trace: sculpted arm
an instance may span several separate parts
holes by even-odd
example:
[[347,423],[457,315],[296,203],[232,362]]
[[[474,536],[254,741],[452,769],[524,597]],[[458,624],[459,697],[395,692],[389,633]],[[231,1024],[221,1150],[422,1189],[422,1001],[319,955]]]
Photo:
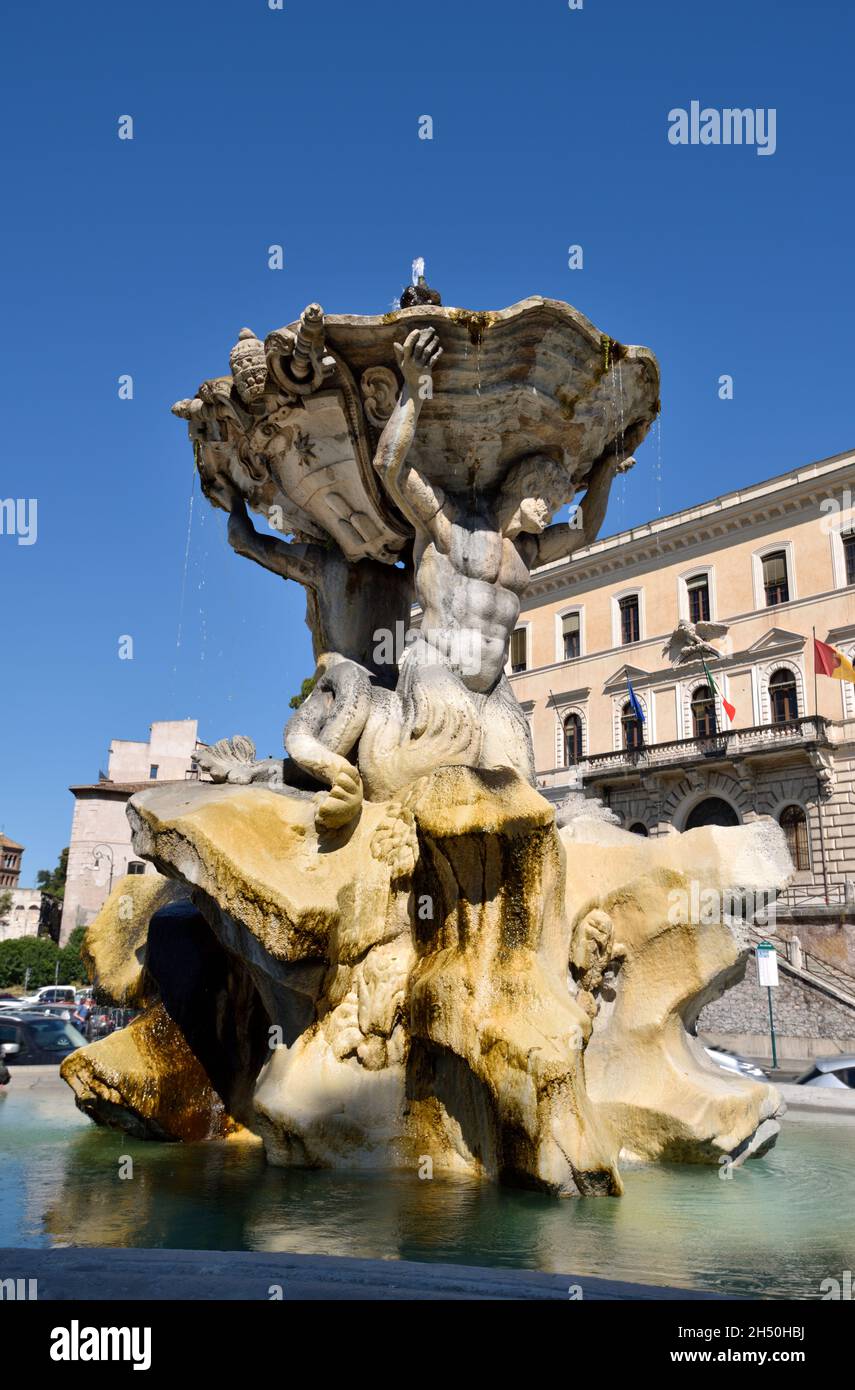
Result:
[[611,450],[599,459],[592,470],[587,489],[581,502],[576,504],[574,514],[568,522],[553,524],[544,530],[538,541],[536,564],[542,565],[554,560],[566,558],[595,540],[605,519],[612,482],[617,473],[626,473],[636,462],[632,457],[620,458]]
[[442,351],[434,329],[413,330],[402,345],[395,343],[395,349],[405,382],[396,405],[382,433],[374,460],[374,466],[388,494],[417,532],[426,532],[439,541],[448,524],[448,500],[441,489],[434,485],[407,462],[414,437],[421,407],[423,383],[431,380],[433,368]]
[[284,578],[292,579],[305,585],[317,582],[319,575],[317,562],[312,552],[320,548],[300,543],[288,543],[273,536],[257,532],[249,516],[243,498],[236,494],[233,499],[228,526],[228,540],[235,552]]

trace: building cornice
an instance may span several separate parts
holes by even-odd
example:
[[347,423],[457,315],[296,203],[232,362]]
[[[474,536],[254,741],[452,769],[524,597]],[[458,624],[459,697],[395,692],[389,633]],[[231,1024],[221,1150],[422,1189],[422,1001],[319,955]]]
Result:
[[829,483],[849,478],[855,487],[855,454],[849,452],[793,470],[765,481],[595,541],[568,560],[556,561],[533,572],[524,602],[565,593],[569,598],[576,587],[589,585],[593,578],[619,572],[624,576],[680,551],[688,557],[718,542],[732,543],[734,531],[749,533],[752,528],[769,529],[770,524],[783,521],[830,496]]

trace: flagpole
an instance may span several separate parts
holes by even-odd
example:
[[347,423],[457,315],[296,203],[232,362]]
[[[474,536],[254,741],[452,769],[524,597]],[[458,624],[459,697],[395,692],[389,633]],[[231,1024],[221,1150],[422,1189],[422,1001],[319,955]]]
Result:
[[[825,904],[829,905],[829,896],[828,875],[825,848],[824,823],[822,809],[822,789],[818,770],[816,774],[817,790],[817,808],[820,843],[820,851],[823,877]],[[816,630],[814,625],[812,629],[813,639],[812,653],[814,674],[814,686],[815,728],[817,743],[819,736],[818,685],[818,679],[816,653]]]

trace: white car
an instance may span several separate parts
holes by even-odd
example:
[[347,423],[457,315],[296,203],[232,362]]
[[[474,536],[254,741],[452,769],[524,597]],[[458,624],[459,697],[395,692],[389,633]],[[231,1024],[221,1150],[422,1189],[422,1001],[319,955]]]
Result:
[[55,1004],[70,1005],[73,1009],[75,1002],[75,990],[73,986],[63,986],[55,985],[43,987],[31,995],[18,1001],[18,1008],[30,1007],[48,1004]]
[[723,1069],[754,1078],[756,1080],[767,1080],[766,1074],[754,1064],[729,1052],[713,1048],[705,1047],[705,1051],[712,1061]]
[[830,1057],[815,1058],[812,1067],[797,1079],[796,1084],[815,1087],[855,1089],[855,1055],[838,1055]]

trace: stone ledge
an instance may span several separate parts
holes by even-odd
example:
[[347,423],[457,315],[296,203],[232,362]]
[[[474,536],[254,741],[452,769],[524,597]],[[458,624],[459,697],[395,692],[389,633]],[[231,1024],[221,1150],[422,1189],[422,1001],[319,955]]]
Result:
[[268,1301],[270,1285],[282,1285],[283,1299],[338,1301],[543,1300],[568,1302],[570,1286],[580,1286],[584,1301],[721,1300],[719,1295],[701,1291],[528,1270],[421,1263],[409,1261],[238,1251],[90,1248],[0,1249],[0,1270],[5,1278],[38,1279],[40,1301],[200,1301],[223,1300]]

